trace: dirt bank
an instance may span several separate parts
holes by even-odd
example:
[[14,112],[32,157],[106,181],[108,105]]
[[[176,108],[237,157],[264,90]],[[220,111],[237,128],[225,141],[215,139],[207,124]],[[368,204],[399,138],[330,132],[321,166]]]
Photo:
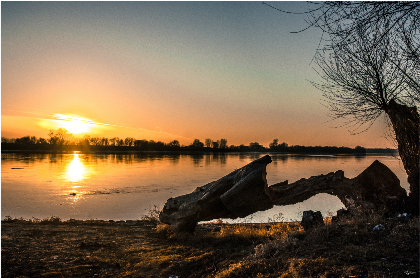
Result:
[[[174,234],[170,227],[151,221],[144,221],[125,223],[97,221],[61,221],[57,219],[35,222],[9,219],[2,222],[1,227],[2,266],[1,271],[2,277],[165,277],[172,275],[180,277],[419,277],[419,218],[404,219],[367,216],[320,227],[309,233],[305,232],[298,223],[279,223],[255,225],[231,225],[219,223],[210,225],[201,225],[193,235],[185,234]],[[380,222],[385,226],[385,231],[373,232],[373,227]]]

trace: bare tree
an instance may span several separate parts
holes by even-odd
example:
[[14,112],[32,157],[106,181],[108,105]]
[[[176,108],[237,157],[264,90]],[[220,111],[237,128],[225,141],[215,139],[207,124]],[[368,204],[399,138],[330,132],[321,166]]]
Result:
[[[388,112],[390,100],[397,100],[401,104],[410,106],[415,105],[409,83],[409,78],[401,73],[400,69],[407,71],[408,65],[400,61],[395,62],[392,42],[389,38],[385,37],[378,31],[374,30],[370,33],[361,31],[352,35],[352,44],[332,44],[331,49],[316,53],[315,62],[320,68],[319,74],[324,80],[322,84],[311,82],[313,85],[322,91],[333,118],[344,118],[348,120],[347,124],[354,126],[355,130],[366,125],[370,126],[383,112]],[[383,37],[381,41],[377,42],[378,37]]]
[[388,40],[392,48],[393,55],[391,56],[389,61],[394,64],[399,73],[407,78],[407,82],[412,89],[410,97],[418,103],[420,95],[420,84],[419,80],[420,62],[420,2],[383,2],[360,1],[356,2],[324,2],[319,10],[310,12],[311,17],[310,22],[313,26],[320,28],[328,35],[324,41],[323,50],[354,43],[358,44],[358,32],[371,34],[376,31],[379,35],[369,39],[371,46],[376,47],[381,44],[384,40]]
[[227,139],[221,139],[220,142],[219,148],[224,149],[227,147]]
[[90,144],[96,146],[100,146],[101,142],[101,139],[98,137],[91,137],[90,140]]
[[419,116],[417,109],[420,103],[420,2],[380,2],[360,1],[346,2],[321,2],[318,7],[305,12],[309,15],[309,27],[318,27],[324,32],[314,58],[315,62],[320,68],[319,74],[324,79],[323,83],[312,83],[322,91],[333,118],[347,118],[347,124],[352,125],[355,131],[362,126],[368,128],[384,111],[389,118],[394,131],[399,153],[407,173],[410,186],[410,198],[417,207],[414,211],[418,213],[419,190]]
[[60,146],[69,144],[72,139],[73,135],[74,134],[69,133],[69,131],[63,128],[59,128],[56,130],[52,130],[52,128],[48,134],[48,136],[51,138],[48,140],[51,145],[58,145]]
[[273,150],[277,148],[279,140],[280,139],[273,139],[273,143],[272,141],[269,145],[269,148]]
[[105,137],[104,137],[102,138],[101,139],[101,146],[108,146],[109,144],[109,139]]
[[[322,52],[333,49],[334,47],[348,45],[354,43],[358,44],[358,33],[362,32],[371,34],[379,31],[380,35],[376,36],[374,40],[368,41],[374,46],[381,44],[383,39],[388,39],[392,46],[393,55],[389,61],[394,64],[401,74],[407,77],[407,82],[411,88],[411,98],[418,106],[420,99],[420,83],[419,79],[420,65],[420,2],[416,1],[384,2],[372,1],[329,1],[325,2],[309,2],[308,11],[293,14],[303,14],[308,16],[307,21],[308,25],[305,29],[296,31],[291,33],[302,32],[312,27],[321,29],[323,32],[317,52]],[[266,3],[262,3],[281,12],[293,13],[289,11],[285,11]],[[406,64],[406,66],[400,68],[400,64]]]
[[180,144],[178,140],[174,140],[169,143],[168,144],[169,147],[174,148],[179,148],[180,146]]
[[212,140],[208,138],[206,139],[205,140],[205,146],[209,148],[212,146]]
[[190,145],[196,148],[200,148],[204,147],[204,144],[198,139],[194,139],[193,143]]
[[[348,119],[357,126],[370,125],[385,111],[394,130],[400,156],[407,174],[410,185],[410,196],[415,206],[414,211],[418,212],[419,194],[419,115],[416,108],[419,104],[420,88],[420,70],[418,56],[408,50],[414,47],[418,49],[413,40],[404,44],[399,43],[401,39],[393,32],[390,20],[382,24],[378,23],[367,24],[369,28],[361,24],[355,26],[360,28],[353,29],[340,35],[334,34],[330,35],[331,41],[330,48],[316,53],[315,60],[321,71],[321,77],[326,81],[322,84],[313,84],[323,91],[329,107],[334,117]],[[402,24],[404,30],[411,27]],[[336,29],[338,33],[340,29]]]
[[136,138],[128,137],[124,139],[124,142],[125,146],[129,146],[130,147],[134,145],[135,139]]

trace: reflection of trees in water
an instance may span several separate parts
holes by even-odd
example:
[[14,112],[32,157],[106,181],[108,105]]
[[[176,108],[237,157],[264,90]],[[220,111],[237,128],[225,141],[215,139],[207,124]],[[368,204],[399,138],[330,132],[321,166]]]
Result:
[[148,156],[143,153],[138,153],[136,154],[135,155],[135,161],[138,162],[144,162],[148,160],[149,160]]
[[305,161],[306,162],[313,160],[311,161],[323,161],[346,158],[350,160],[355,160],[356,162],[360,162],[365,159],[366,159],[366,155],[357,155],[355,156],[351,155],[347,156],[325,155],[306,155],[282,154],[274,155],[276,154],[272,154],[270,155],[274,164],[277,165],[278,162],[281,162],[283,164],[287,163],[290,159],[301,162]]
[[204,155],[202,154],[193,154],[195,155],[191,155],[192,161],[193,159],[193,163],[195,166],[199,166],[200,164],[204,159]]
[[[75,155],[79,155],[79,159],[85,164],[94,165],[114,163],[117,164],[153,163],[157,163],[164,160],[176,164],[180,163],[181,156],[190,158],[195,166],[204,165],[209,167],[212,163],[226,165],[228,157],[238,159],[244,165],[249,161],[255,160],[265,155],[264,153],[230,153],[217,152],[213,153],[188,154],[176,153],[143,153],[99,154],[95,153],[89,154],[80,153],[76,154],[40,153],[2,153],[2,163],[11,160],[16,160],[27,165],[31,165],[44,162],[51,164],[66,164],[70,162]],[[322,161],[341,158],[344,156],[324,156],[284,154],[270,154],[274,165],[278,163],[285,164],[291,159],[297,162]],[[363,156],[346,156],[354,162],[359,162],[367,157]]]
[[247,154],[245,153],[239,153],[239,159],[242,163],[247,157]]
[[226,164],[226,161],[228,154],[224,153],[213,152],[215,153],[209,154],[207,155],[211,161],[212,162],[220,164]]
[[214,162],[219,163],[224,165],[225,164],[226,164],[227,159],[227,155],[226,153],[222,153],[214,152],[212,155],[212,162]]
[[278,162],[281,162],[282,164],[286,164],[288,159],[289,159],[289,156],[287,155],[272,155],[271,157],[274,164],[275,165],[277,165]]
[[227,155],[224,153],[223,152],[220,156],[220,164],[221,164],[225,165],[227,160]]
[[47,159],[50,154],[42,153],[2,153],[1,156],[2,161],[13,160],[18,160],[26,164],[31,164],[37,162],[42,162],[42,161]]
[[54,154],[50,154],[49,159],[49,163],[52,164],[61,163],[65,160],[63,156],[65,155],[62,154],[58,154],[52,153]]
[[249,157],[252,161],[255,160],[256,160],[263,156],[263,154],[261,153],[251,153],[250,152]]
[[114,163],[118,163],[131,164],[136,163],[153,162],[163,160],[169,160],[173,163],[175,164],[179,163],[179,162],[181,155],[178,153],[169,153],[171,154],[163,153],[134,153],[130,154],[117,154],[107,155],[111,157],[107,159],[112,159]]
[[365,157],[366,156],[355,156],[354,159],[358,162],[362,161]]
[[167,158],[169,158],[172,163],[173,165],[174,163],[174,165],[179,163],[181,155],[179,153],[175,153],[173,154],[169,154],[168,153]]
[[206,155],[205,158],[205,165],[208,166],[211,164],[211,156],[210,155]]

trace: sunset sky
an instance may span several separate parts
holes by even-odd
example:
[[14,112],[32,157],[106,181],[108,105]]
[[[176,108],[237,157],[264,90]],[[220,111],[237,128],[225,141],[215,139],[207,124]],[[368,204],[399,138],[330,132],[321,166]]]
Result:
[[[266,147],[275,138],[290,145],[333,146],[395,147],[385,135],[386,118],[380,118],[368,132],[352,136],[347,128],[339,127],[343,122],[330,121],[327,108],[322,105],[322,93],[308,82],[320,80],[311,62],[321,37],[320,31],[313,28],[297,34],[289,33],[306,28],[305,16],[281,13],[259,2],[1,2],[1,135],[14,138],[29,135],[47,138],[48,130],[64,127],[77,136],[128,137],[167,142],[177,140],[187,146],[195,139],[227,139],[229,146],[258,142]],[[294,12],[303,12],[314,6],[303,2],[270,2],[275,7]]]

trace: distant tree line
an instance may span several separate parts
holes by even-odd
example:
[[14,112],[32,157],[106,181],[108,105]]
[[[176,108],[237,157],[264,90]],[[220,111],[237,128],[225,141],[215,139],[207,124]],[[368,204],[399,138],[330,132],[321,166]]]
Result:
[[269,152],[292,153],[323,153],[356,154],[366,154],[366,149],[359,146],[353,148],[343,147],[317,146],[313,147],[296,145],[291,147],[286,142],[280,143],[278,139],[274,139],[267,148],[257,142],[252,142],[247,145],[242,144],[239,146],[231,145],[229,146],[226,139],[222,139],[214,141],[208,137],[203,143],[198,139],[194,139],[190,145],[181,145],[177,139],[166,143],[160,141],[148,140],[144,139],[140,140],[130,137],[123,138],[115,137],[111,138],[99,137],[93,137],[86,135],[81,138],[76,138],[64,128],[60,128],[56,130],[50,130],[48,139],[31,136],[26,136],[19,138],[11,138],[1,137],[2,150],[43,150],[47,151],[51,150],[82,151],[201,151],[224,152]]

